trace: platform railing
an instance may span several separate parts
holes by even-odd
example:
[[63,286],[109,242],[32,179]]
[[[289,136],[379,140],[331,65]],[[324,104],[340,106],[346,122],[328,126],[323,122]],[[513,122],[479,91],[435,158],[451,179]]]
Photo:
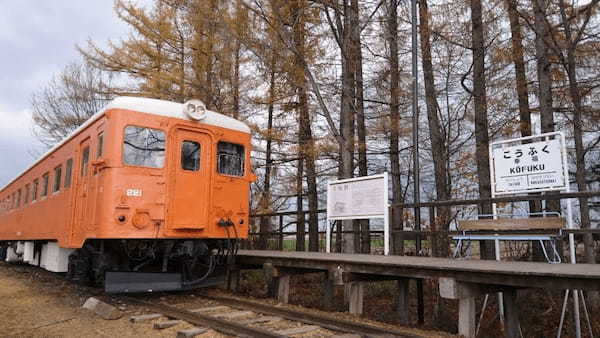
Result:
[[[500,204],[519,203],[534,201],[563,200],[569,198],[579,199],[581,201],[600,196],[600,191],[589,191],[585,192],[559,193],[553,194],[513,196],[505,197],[424,202],[420,203],[405,203],[393,204],[389,207],[403,209],[403,218],[404,230],[399,230],[392,225],[392,241],[402,241],[403,252],[393,252],[400,246],[392,244],[392,253],[397,254],[432,256],[444,256],[449,254],[450,246],[449,237],[457,232],[449,231],[446,224],[454,222],[460,215],[460,219],[476,218],[483,205],[494,203]],[[299,235],[297,231],[290,231],[291,228],[297,227],[297,210],[267,213],[259,213],[251,215],[251,226],[257,231],[251,231],[248,239],[242,244],[242,248],[253,249],[288,250],[307,250],[309,233],[306,229],[308,222],[304,222],[305,236]],[[368,233],[348,231],[337,231],[334,225],[332,248],[334,252],[340,252],[342,233],[353,233],[358,236],[369,236],[370,253],[381,253],[383,249],[383,231],[373,230]],[[565,233],[574,233],[578,241],[586,234],[593,236],[597,257],[600,257],[600,229],[580,229],[566,230]],[[421,231],[414,230],[414,220],[413,213],[416,208],[425,209],[422,213]],[[271,231],[260,231],[259,226],[261,218],[268,218],[271,224]],[[327,224],[325,209],[318,209],[320,230],[324,230],[322,225]],[[325,251],[325,231],[318,231],[319,251]],[[445,208],[450,216],[442,225],[438,216],[440,208]],[[303,210],[304,220],[308,219],[309,210]],[[599,220],[592,220],[592,226],[598,226]],[[416,251],[418,241],[420,241],[421,252]],[[304,245],[298,243],[304,241]]]

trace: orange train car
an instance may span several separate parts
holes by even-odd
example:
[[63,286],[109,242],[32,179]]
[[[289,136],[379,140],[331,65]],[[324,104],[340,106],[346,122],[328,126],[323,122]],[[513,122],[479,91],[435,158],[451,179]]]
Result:
[[183,104],[147,98],[120,97],[115,99],[0,191],[0,258],[9,261],[23,261],[56,272],[66,272],[66,277],[80,283],[103,284],[108,292],[133,292],[183,289],[212,284],[221,281],[225,267],[235,253],[237,240],[247,238],[249,218],[249,185],[255,178],[250,167],[251,136],[249,127],[241,121],[207,110],[200,101],[193,100]]

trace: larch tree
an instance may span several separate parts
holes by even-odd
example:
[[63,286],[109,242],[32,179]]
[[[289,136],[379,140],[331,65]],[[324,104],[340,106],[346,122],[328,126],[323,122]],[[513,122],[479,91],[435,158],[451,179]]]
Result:
[[[429,14],[427,0],[419,0],[419,32],[421,43],[422,65],[425,90],[425,99],[427,110],[427,116],[432,158],[434,168],[436,199],[442,201],[449,200],[451,196],[448,168],[448,148],[444,131],[441,125],[439,116],[440,110],[437,97],[431,50],[429,19]],[[449,249],[448,236],[444,233],[439,236],[434,234],[432,240],[432,255],[444,257],[448,255]],[[430,229],[433,231],[440,230],[447,231],[450,220],[450,211],[449,207],[439,207],[439,216],[433,224],[442,226],[437,229]]]
[[[575,162],[576,166],[575,179],[579,191],[588,191],[585,175],[585,169],[586,163],[585,159],[586,151],[583,136],[583,123],[582,114],[584,110],[582,95],[577,73],[578,69],[576,60],[578,48],[584,38],[593,13],[598,5],[598,0],[595,0],[581,8],[567,5],[564,0],[558,0],[558,5],[560,20],[557,26],[561,28],[559,33],[547,18],[545,22],[546,29],[549,33],[545,42],[553,51],[567,75],[568,89],[572,107],[572,115],[573,135],[575,147]],[[581,222],[581,228],[590,229],[590,212],[587,198],[580,198],[579,203]],[[592,233],[584,234],[585,258],[587,263],[596,263]]]
[[[389,50],[388,61],[389,72],[390,118],[389,135],[390,169],[392,184],[392,203],[397,204],[404,201],[403,187],[401,181],[400,160],[399,155],[400,107],[400,75],[398,49],[398,14],[397,9],[399,4],[399,0],[388,0],[386,3],[386,34],[385,34]],[[393,253],[400,255],[404,255],[403,212],[401,208],[396,207],[392,209],[391,222],[394,231],[393,242]]]
[[[473,108],[475,125],[476,157],[477,170],[479,193],[479,198],[491,198],[491,189],[489,159],[489,128],[487,112],[486,73],[485,58],[486,54],[485,39],[485,27],[483,24],[483,12],[481,0],[470,0],[471,16],[471,46],[473,54],[473,87],[472,91],[473,99]],[[493,246],[488,242],[481,241],[482,250],[482,258],[490,259],[494,257],[494,253]],[[480,206],[482,214],[490,215],[492,211],[490,203],[482,203]]]

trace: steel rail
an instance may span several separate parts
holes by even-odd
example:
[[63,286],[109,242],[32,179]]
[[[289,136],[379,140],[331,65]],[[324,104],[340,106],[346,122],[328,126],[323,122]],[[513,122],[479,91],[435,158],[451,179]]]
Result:
[[181,309],[161,303],[153,303],[125,296],[120,296],[116,298],[126,302],[142,306],[151,310],[162,314],[168,317],[185,321],[195,325],[209,327],[217,331],[230,335],[245,337],[272,338],[281,338],[287,336],[278,334],[274,332],[252,327],[210,316]]
[[280,317],[307,324],[317,325],[323,328],[341,332],[353,333],[366,336],[374,335],[379,337],[382,336],[407,337],[425,337],[424,335],[420,335],[395,329],[386,329],[364,323],[359,323],[347,320],[330,318],[310,313],[298,311],[288,308],[278,307],[251,301],[219,296],[215,296],[200,294],[201,297],[219,302],[228,306],[235,307]]

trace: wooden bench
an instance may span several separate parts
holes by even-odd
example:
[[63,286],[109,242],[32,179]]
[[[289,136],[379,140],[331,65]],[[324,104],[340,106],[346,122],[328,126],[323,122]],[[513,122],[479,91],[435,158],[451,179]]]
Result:
[[[470,250],[470,243],[472,240],[517,241],[539,241],[548,262],[553,263],[561,263],[561,258],[556,248],[556,240],[564,236],[562,231],[566,226],[566,220],[561,217],[535,217],[533,218],[500,218],[494,219],[462,220],[458,221],[458,230],[461,234],[452,236],[457,242],[454,254],[455,258],[459,257],[464,241],[468,243],[467,251]],[[549,256],[544,242],[548,242],[552,249],[552,257]]]

